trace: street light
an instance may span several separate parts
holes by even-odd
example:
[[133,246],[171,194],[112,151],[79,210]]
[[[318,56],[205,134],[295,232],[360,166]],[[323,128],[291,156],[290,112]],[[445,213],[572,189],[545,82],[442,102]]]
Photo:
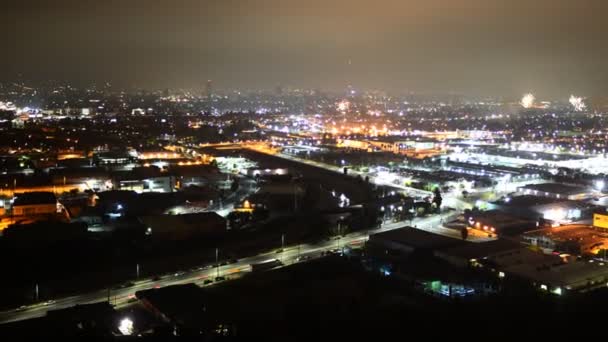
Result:
[[120,321],[120,323],[118,329],[123,335],[131,335],[133,332],[133,322],[132,320],[128,318],[125,318]]
[[596,180],[594,185],[597,190],[601,192],[604,188],[605,186],[605,182],[602,180]]
[[282,233],[281,238],[281,262],[284,262],[284,247],[285,235],[286,234]]

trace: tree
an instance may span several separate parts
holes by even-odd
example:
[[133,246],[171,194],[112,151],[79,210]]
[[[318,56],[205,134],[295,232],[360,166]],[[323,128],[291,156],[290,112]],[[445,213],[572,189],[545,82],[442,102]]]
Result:
[[437,211],[439,211],[442,203],[442,198],[441,193],[439,187],[436,187],[434,190],[434,197],[432,201],[436,206]]
[[461,236],[463,240],[466,240],[468,237],[468,229],[465,227],[464,226],[461,230]]

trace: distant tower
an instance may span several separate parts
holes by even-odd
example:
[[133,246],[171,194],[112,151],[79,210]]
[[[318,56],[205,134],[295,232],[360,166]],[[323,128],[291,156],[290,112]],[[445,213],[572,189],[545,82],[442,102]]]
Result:
[[212,84],[212,80],[208,80],[206,84],[205,95],[205,96],[209,101],[212,97],[213,93]]
[[346,94],[347,97],[354,97],[356,93],[356,92],[353,86],[349,84],[347,87]]

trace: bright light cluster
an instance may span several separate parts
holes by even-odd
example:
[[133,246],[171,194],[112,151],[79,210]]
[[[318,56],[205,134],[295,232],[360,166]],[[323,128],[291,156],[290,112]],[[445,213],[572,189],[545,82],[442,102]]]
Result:
[[584,111],[587,107],[585,103],[584,104],[584,99],[583,97],[579,97],[572,95],[571,94],[569,101],[572,106],[573,106],[574,110],[580,112],[580,111]]
[[4,102],[0,101],[0,110],[12,111],[17,109],[17,108],[13,103],[9,102]]
[[340,102],[339,101],[337,108],[338,106],[338,110],[342,112],[347,112],[350,107],[350,102],[344,100]]
[[527,109],[532,108],[536,99],[534,95],[532,93],[528,93],[523,96],[520,103],[522,106],[523,107]]
[[131,335],[133,332],[133,322],[132,320],[128,318],[124,318],[124,319],[120,321],[120,326],[119,324],[118,330],[124,335]]

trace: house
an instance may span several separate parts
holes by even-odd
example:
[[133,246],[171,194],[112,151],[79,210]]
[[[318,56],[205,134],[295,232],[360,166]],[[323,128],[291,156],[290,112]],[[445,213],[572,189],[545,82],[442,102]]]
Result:
[[61,209],[60,205],[55,195],[51,192],[29,192],[27,193],[17,194],[12,205],[12,215],[15,216],[44,215],[50,215],[60,213]]
[[214,212],[202,212],[198,213],[177,215],[156,215],[140,216],[140,220],[148,227],[152,237],[156,239],[181,240],[193,237],[210,236],[215,236],[224,233],[227,229],[227,222],[225,218]]

